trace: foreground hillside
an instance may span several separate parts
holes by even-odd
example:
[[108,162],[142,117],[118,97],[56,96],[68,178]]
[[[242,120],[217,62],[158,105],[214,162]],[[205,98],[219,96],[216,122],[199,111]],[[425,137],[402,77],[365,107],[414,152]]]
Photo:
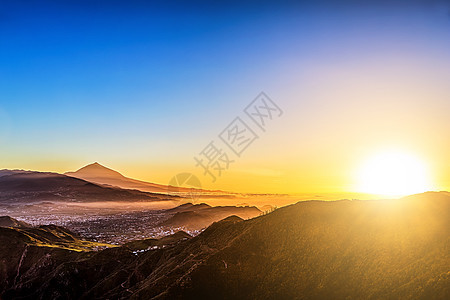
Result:
[[[243,232],[235,236],[230,244],[215,253],[191,273],[188,287],[177,287],[175,294],[182,294],[194,298],[199,295],[210,297],[220,295],[225,299],[236,297],[248,299],[291,299],[295,298],[318,299],[388,299],[449,299],[450,292],[450,198],[434,200],[429,198],[420,200],[412,199],[394,202],[370,202],[350,201],[328,202],[304,202],[275,212],[267,216],[235,225],[233,229]],[[223,229],[217,228],[217,235]]]
[[[450,295],[450,196],[445,193],[429,193],[394,201],[343,201],[329,202],[313,201],[303,202],[277,210],[267,215],[245,221],[237,217],[230,217],[214,224],[197,237],[189,238],[183,235],[169,246],[151,241],[142,244],[140,252],[126,246],[107,250],[97,253],[67,251],[71,253],[62,258],[47,248],[41,251],[42,258],[24,256],[20,258],[6,260],[7,253],[0,253],[0,261],[10,269],[18,268],[21,274],[31,274],[25,277],[15,275],[4,287],[2,299],[14,299],[22,297],[28,299],[68,298],[73,299],[289,299],[448,299]],[[19,244],[18,253],[23,253],[23,245]],[[46,265],[39,261],[45,257]]]

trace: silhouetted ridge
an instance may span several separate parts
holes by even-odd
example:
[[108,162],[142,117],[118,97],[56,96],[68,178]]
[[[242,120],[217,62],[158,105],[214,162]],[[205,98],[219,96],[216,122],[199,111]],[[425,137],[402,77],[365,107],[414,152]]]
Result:
[[221,222],[231,222],[233,223],[243,221],[243,219],[235,215],[231,215],[233,216],[230,216],[222,220]]
[[85,166],[74,172],[68,172],[64,174],[68,176],[79,177],[83,177],[83,176],[95,178],[95,177],[102,178],[100,177],[111,178],[115,178],[124,179],[125,177],[121,174],[118,172],[104,166],[96,162],[95,163]]

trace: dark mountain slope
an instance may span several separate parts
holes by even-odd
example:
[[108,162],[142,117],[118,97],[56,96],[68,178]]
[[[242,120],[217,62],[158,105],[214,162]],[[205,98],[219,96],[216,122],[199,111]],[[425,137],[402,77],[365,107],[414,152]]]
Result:
[[31,225],[25,222],[17,220],[8,216],[0,216],[0,227],[11,227],[24,228],[31,227]]
[[65,229],[54,225],[49,225],[36,228],[0,228],[0,297],[6,287],[22,290],[29,294],[38,293],[37,288],[46,277],[46,274],[50,274],[55,269],[68,261],[82,259],[91,255],[91,249],[110,247],[110,245],[95,243],[79,240],[77,236]]
[[32,173],[32,171],[18,170],[13,170],[3,169],[1,170],[0,171],[0,177],[11,175],[22,173]]
[[419,299],[447,299],[450,295],[450,198],[411,199],[388,202],[341,201],[337,202],[305,202],[279,210],[267,216],[246,222],[246,228],[226,247],[215,253],[191,273],[189,280],[175,288],[171,295],[181,295],[185,298],[212,297],[226,299],[234,298],[247,299],[344,299],[384,299],[388,298]]

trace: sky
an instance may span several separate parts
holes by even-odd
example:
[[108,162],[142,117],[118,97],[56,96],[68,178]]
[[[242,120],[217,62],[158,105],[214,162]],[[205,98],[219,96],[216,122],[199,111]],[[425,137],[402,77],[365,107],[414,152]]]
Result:
[[[224,2],[194,1],[187,4],[179,1],[53,1],[0,1],[0,168],[60,172],[73,171],[89,163],[98,162],[121,172],[128,177],[165,184],[179,172],[194,173],[206,188],[244,192],[277,193],[355,192],[359,169],[372,157],[390,149],[413,156],[425,166],[432,190],[450,190],[450,24],[450,6],[448,1],[327,1],[230,1]],[[218,137],[237,116],[259,137],[237,157]],[[268,123],[263,132],[243,111],[263,91],[283,112]],[[212,141],[234,161],[214,180],[194,161]]]

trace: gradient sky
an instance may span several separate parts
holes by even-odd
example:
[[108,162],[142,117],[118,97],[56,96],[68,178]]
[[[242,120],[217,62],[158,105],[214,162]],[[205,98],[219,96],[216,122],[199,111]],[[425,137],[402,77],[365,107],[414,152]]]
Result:
[[[126,176],[165,184],[178,172],[195,172],[205,187],[246,192],[334,192],[353,191],[355,170],[370,156],[384,149],[399,149],[417,156],[427,164],[436,190],[450,190],[450,9],[447,1],[381,1],[371,2],[345,1],[338,5],[331,1],[298,2],[292,1],[251,1],[244,5],[237,1],[223,3],[163,1],[151,5],[143,1],[32,1],[0,1],[0,168],[66,172],[96,161],[122,172]],[[262,91],[266,92],[284,111],[283,116],[272,122],[265,133],[214,183],[202,175],[193,158],[231,122]]]

